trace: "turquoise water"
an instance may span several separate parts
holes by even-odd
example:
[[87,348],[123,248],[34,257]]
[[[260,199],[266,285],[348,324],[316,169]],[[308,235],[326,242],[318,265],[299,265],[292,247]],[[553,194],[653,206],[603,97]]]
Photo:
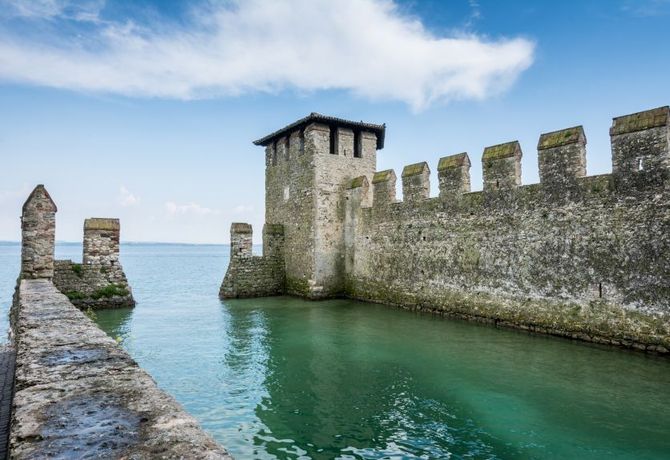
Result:
[[[216,439],[239,458],[485,458],[655,459],[670,458],[670,359],[467,323],[352,301],[304,302],[290,297],[220,302],[216,294],[227,263],[227,246],[123,245],[122,258],[139,304],[132,310],[98,312],[98,322],[110,335],[122,338],[122,344],[164,389],[176,397]],[[18,268],[10,273],[6,266],[12,256],[10,249],[0,247],[0,275],[1,279],[2,306],[6,308]],[[80,246],[58,246],[59,256],[79,258]]]

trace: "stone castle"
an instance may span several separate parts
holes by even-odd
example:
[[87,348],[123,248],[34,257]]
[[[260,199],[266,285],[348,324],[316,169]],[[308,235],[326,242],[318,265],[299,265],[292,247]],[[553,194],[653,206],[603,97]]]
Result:
[[430,168],[426,162],[406,166],[401,174],[403,201],[396,200],[396,175],[393,170],[376,172],[376,154],[384,146],[385,126],[345,120],[314,113],[254,142],[266,149],[266,223],[263,230],[263,256],[252,256],[252,227],[238,222],[231,227],[231,261],[219,292],[222,298],[289,294],[314,299],[343,296],[579,339],[665,353],[670,350],[670,110],[668,106],[615,118],[610,131],[612,150],[612,173],[586,177],[586,137],[581,126],[540,135],[538,146],[540,184],[521,185],[521,147],[516,141],[485,148],[482,156],[484,191],[470,191],[470,158],[465,152],[438,160],[439,197],[430,197]]

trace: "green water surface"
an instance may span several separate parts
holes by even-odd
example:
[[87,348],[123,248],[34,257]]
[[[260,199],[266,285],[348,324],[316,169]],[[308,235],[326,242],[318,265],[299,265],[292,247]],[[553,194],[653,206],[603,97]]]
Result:
[[227,247],[122,247],[123,262],[139,302],[136,309],[98,312],[99,325],[116,338],[165,390],[175,396],[202,425],[238,458],[443,458],[670,459],[670,359],[453,320],[347,300],[309,302],[287,297],[219,302],[216,293],[227,263]]

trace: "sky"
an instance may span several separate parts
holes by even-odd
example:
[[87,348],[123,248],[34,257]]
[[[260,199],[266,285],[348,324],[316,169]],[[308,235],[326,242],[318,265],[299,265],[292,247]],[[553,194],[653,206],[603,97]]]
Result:
[[611,172],[608,128],[613,117],[670,104],[669,0],[434,0],[242,0],[238,1],[104,0],[0,0],[0,240],[19,241],[21,206],[34,186],[43,182],[58,205],[57,240],[81,241],[83,220],[88,217],[120,217],[123,241],[203,243],[228,243],[230,222],[251,222],[258,243],[264,218],[264,151],[251,142],[311,112],[387,125],[385,148],[378,154],[378,170],[394,168],[398,176],[404,165],[427,160],[432,171],[432,197],[437,195],[436,167],[439,157],[465,151],[470,154],[473,190],[481,190],[481,155],[484,147],[517,139],[523,148],[522,183],[538,183],[536,143],[541,133],[583,124],[586,132],[588,175]]

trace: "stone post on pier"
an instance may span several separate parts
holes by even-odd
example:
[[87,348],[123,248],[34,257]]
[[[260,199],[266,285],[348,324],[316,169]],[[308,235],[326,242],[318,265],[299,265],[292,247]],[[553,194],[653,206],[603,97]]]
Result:
[[52,279],[54,275],[55,229],[55,215],[57,207],[44,186],[40,184],[32,192],[24,204],[22,210],[21,222],[22,236],[21,267],[21,278],[38,279]]

